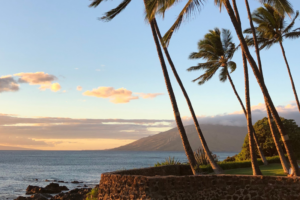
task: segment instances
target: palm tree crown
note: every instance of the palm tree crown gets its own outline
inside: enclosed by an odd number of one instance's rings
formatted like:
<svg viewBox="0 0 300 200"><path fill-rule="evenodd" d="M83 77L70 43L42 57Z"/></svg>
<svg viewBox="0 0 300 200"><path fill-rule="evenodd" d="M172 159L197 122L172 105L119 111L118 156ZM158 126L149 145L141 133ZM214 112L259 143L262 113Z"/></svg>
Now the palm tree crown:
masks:
<svg viewBox="0 0 300 200"><path fill-rule="evenodd" d="M265 3L264 6L259 8L253 12L252 17L253 21L259 26L256 29L258 44L260 45L260 49L266 48L270 48L273 44L284 41L282 39L295 39L300 37L300 30L298 29L292 30L292 29L299 14L298 10L291 23L287 25L285 20L285 16L280 14L275 8ZM248 45L252 46L254 45L253 38L248 39ZM244 33L248 34L252 34L251 28L244 30Z"/></svg>
<svg viewBox="0 0 300 200"><path fill-rule="evenodd" d="M200 63L196 66L188 68L188 71L198 70L202 69L206 70L204 74L197 78L192 81L197 81L199 80L198 84L202 85L211 78L217 71L221 66L222 68L219 77L221 82L225 82L227 79L228 71L228 67L232 73L236 68L236 63L231 60L237 48L233 42L232 43L232 38L231 34L229 30L223 29L221 34L220 29L216 28L214 30L210 30L208 34L205 35L204 39L198 42L198 47L199 51L191 53L189 57L191 59L197 59L201 58L208 61L204 63Z"/></svg>

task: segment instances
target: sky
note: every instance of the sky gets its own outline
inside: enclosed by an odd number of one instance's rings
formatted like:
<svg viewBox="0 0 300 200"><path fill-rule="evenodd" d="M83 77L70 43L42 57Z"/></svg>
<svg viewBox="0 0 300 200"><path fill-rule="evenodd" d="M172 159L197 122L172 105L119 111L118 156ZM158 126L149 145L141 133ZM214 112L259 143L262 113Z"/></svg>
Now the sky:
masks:
<svg viewBox="0 0 300 200"><path fill-rule="evenodd" d="M104 22L97 19L122 1L105 1L96 8L89 8L90 1L43 1L33 0L29 1L3 0L0 7L0 119L0 146L14 146L46 150L67 150L108 149L129 143L135 140L167 130L175 126L173 113L149 24L144 19L144 6L142 1L135 0L118 16L110 22ZM200 123L211 123L229 125L245 126L246 122L229 82L221 83L217 75L204 85L200 86L192 81L203 72L188 72L186 69L204 60L188 60L189 53L197 51L197 42L211 29L217 27L231 30L234 42L239 43L226 10L221 13L212 1L207 1L198 14L185 21L179 30L174 34L169 47L170 54L191 100ZM279 45L275 45L269 50L261 51L265 81L271 96L281 115L293 119L300 125L300 115L296 107L288 75ZM298 60L300 40L285 40L284 45L295 83L296 89L300 88ZM251 70L249 68L251 100L255 121L265 116L263 97ZM184 98L169 68L170 76L184 124L191 124L190 114ZM244 100L244 81L241 55L238 51L233 59L237 64L237 69L231 76L240 95ZM184 5L184 1L167 12L164 18L158 16L158 24L162 33L167 31ZM238 1L243 27L248 29L249 23L244 2ZM250 0L250 6L253 11L261 5L257 0ZM295 10L300 9L300 1L290 0ZM294 27L300 27L299 18Z"/></svg>

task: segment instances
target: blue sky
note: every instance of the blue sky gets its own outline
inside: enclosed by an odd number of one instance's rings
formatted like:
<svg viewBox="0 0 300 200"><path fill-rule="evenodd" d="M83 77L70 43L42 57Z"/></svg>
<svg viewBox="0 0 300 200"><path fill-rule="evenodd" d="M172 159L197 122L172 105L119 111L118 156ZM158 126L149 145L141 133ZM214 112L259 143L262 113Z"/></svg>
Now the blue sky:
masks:
<svg viewBox="0 0 300 200"><path fill-rule="evenodd" d="M55 93L50 90L40 91L38 85L20 84L20 90L16 92L1 92L0 109L3 114L16 115L24 117L56 117L90 119L159 119L168 120L174 118L170 102L149 25L144 20L144 6L142 1L133 0L126 10L111 22L104 22L97 20L105 12L117 5L121 1L106 1L97 8L88 8L90 1L42 1L34 0L28 1L7 0L1 1L0 12L0 61L1 71L0 76L13 75L19 73L42 72L58 77L54 82L60 83L61 89ZM171 55L194 106L197 116L212 116L226 114L241 110L229 82L220 83L217 76L201 87L190 81L199 76L201 72L186 72L187 68L201 61L187 59L190 53L197 50L197 43L209 30L216 27L229 29L233 32L234 42L239 43L225 9L221 14L211 0L206 2L200 14L189 21L185 21L180 30L174 34L169 49ZM276 106L284 106L293 102L294 98L286 68L279 45L276 45L269 50L262 52L263 67L267 86ZM109 99L82 95L86 90L90 91L99 87L125 88L133 93L164 93L153 98L132 100L128 103L119 104L111 103ZM287 56L294 78L296 88L300 88L298 60L300 40L284 41ZM162 33L165 33L172 24L184 4L182 2L167 12L164 19L158 17L158 23ZM241 55L239 51L233 59L237 64L238 68L232 75L233 80L240 95L244 98L244 85ZM250 68L251 105L257 105L263 102L262 95ZM173 76L169 70L179 107L182 116L190 116L185 100ZM249 27L244 2L238 1L244 29ZM261 5L255 0L251 0L250 5L252 10ZM290 0L296 10L300 8L300 1ZM77 86L82 86L82 91L75 90ZM295 27L300 27L300 21L297 20Z"/></svg>

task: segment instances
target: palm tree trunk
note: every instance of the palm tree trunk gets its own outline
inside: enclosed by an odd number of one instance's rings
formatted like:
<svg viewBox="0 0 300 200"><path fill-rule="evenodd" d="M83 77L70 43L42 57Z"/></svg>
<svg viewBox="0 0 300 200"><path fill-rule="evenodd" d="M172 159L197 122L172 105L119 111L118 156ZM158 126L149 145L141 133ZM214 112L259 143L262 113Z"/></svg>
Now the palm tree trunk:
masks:
<svg viewBox="0 0 300 200"><path fill-rule="evenodd" d="M253 132L254 141L256 145L261 158L263 163L265 164L263 165L268 165L268 164L267 160L257 139L257 137L254 129L252 125L251 127L251 131ZM242 102L240 97L236 90L235 86L233 82L229 73L227 73L228 78L232 87L237 98L238 99L241 106L245 115L245 116L247 120L247 113L245 108L243 102Z"/></svg>
<svg viewBox="0 0 300 200"><path fill-rule="evenodd" d="M247 65L244 65L245 86L245 93L246 105L247 123L248 133L249 141L249 145L251 160L253 175L262 175L261 170L260 172L259 166L257 160L256 154L254 146L254 137L252 124L251 109L250 101L249 84L248 69Z"/></svg>
<svg viewBox="0 0 300 200"><path fill-rule="evenodd" d="M225 0L224 5L232 22L238 37L240 41L242 50L243 50L256 78L259 85L266 100L266 104L269 108L274 118L276 125L281 136L286 149L291 166L294 171L296 176L300 176L300 170L299 170L297 162L296 157L291 147L291 143L287 134L285 130L278 114L266 87L263 79L260 73L256 63L251 55L251 54L247 45L239 24L238 24L231 6L229 0Z"/></svg>
<svg viewBox="0 0 300 200"><path fill-rule="evenodd" d="M253 133L254 140L256 144L257 148L263 163L265 164L263 165L268 165L267 159L266 158L264 154L260 145L259 145L255 131L251 122L251 130ZM237 97L243 109L246 118L247 120L247 113L245 108L237 92L229 74L228 72L228 75L230 82ZM236 1L237 0L232 0L236 19L240 26L242 32L242 27L240 19L240 16L237 8ZM243 51L242 50L243 65L245 70L247 68L248 71L247 61L246 57Z"/></svg>
<svg viewBox="0 0 300 200"><path fill-rule="evenodd" d="M291 72L290 73L290 68L287 60L284 48L282 43L280 40L279 44L280 43L281 48L284 58L287 68L291 82L294 94L298 108L298 109L300 113L300 105L298 97L294 83Z"/></svg>
<svg viewBox="0 0 300 200"><path fill-rule="evenodd" d="M264 97L268 118L270 129L277 151L278 149L278 154L280 157L281 162L283 169L285 173L288 173L288 164L285 157L277 136L274 130L276 130L275 129L272 122L273 120L270 110L267 105L265 95ZM252 17L248 0L245 0L246 8L247 8L248 18L250 22L250 26L253 34L253 37L258 64L259 69L262 79L264 79L263 74L262 66L261 61L260 52L258 46L257 40L256 31L254 27Z"/></svg>
<svg viewBox="0 0 300 200"><path fill-rule="evenodd" d="M204 150L209 161L213 169L216 174L222 174L223 172L223 170L219 167L211 154L205 139L201 130L196 116L191 102L187 93L178 74L173 62L169 54L167 47L163 44L162 39L162 37L155 18L153 19L157 34L160 40L162 47L163 45L164 52L171 67L174 75L183 93L186 100L193 119L196 129Z"/></svg>
<svg viewBox="0 0 300 200"><path fill-rule="evenodd" d="M185 151L187 157L194 175L198 174L197 170L196 169L197 165L195 157L189 142L182 122L179 111L174 93L172 87L169 77L167 69L160 46L155 30L154 19L150 22L152 33L160 61L165 80L165 81L172 106L175 117L175 119L179 132Z"/></svg>

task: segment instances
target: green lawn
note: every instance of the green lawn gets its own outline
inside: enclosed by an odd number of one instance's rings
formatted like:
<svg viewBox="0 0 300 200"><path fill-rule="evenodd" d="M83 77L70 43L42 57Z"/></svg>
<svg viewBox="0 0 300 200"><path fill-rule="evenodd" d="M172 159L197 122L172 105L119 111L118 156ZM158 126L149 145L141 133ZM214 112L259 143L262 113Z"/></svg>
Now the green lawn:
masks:
<svg viewBox="0 0 300 200"><path fill-rule="evenodd" d="M270 164L266 166L263 166L265 165L260 166L260 170L261 170L263 175L270 176L286 176L286 175L283 171L281 164ZM237 169L225 170L225 174L231 174L248 175L252 175L252 168L241 168Z"/></svg>

